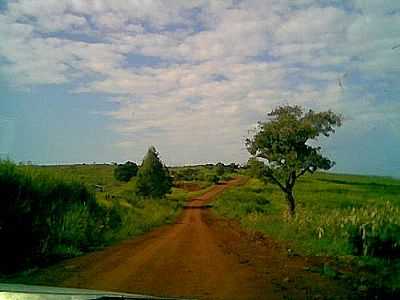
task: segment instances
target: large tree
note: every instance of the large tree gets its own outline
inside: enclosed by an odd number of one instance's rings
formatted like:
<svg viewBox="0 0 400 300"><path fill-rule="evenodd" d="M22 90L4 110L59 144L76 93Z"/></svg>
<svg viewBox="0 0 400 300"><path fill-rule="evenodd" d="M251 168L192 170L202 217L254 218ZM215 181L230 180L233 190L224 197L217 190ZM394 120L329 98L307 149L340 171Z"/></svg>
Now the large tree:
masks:
<svg viewBox="0 0 400 300"><path fill-rule="evenodd" d="M168 169L162 162L159 157L159 155L154 146L151 146L148 151L138 171L136 185L137 183L137 190L138 194L145 196L158 197L162 197L166 194L170 192L172 185L172 179L169 173Z"/></svg>
<svg viewBox="0 0 400 300"><path fill-rule="evenodd" d="M264 166L261 172L261 176L265 179L268 179L280 187L285 194L288 206L288 212L291 217L295 214L296 202L293 193L293 189L297 179L306 173L313 173L319 169L329 170L335 163L321 154L321 147L316 145L315 140L322 135L327 137L335 131L335 127L341 126L342 122L342 117L330 111L318 112L311 110L306 111L299 106L293 106L287 105L278 107L268 114L268 119L263 122L259 122L258 128L253 137L246 139L246 146L253 158L262 159Z"/></svg>

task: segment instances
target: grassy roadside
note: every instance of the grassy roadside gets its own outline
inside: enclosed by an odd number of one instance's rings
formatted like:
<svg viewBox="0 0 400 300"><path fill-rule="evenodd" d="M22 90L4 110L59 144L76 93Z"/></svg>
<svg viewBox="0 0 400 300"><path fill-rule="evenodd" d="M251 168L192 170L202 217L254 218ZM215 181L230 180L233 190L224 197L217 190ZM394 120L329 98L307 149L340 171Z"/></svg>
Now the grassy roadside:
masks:
<svg viewBox="0 0 400 300"><path fill-rule="evenodd" d="M362 292L390 296L398 293L400 288L400 262L399 258L400 226L400 181L390 178L320 173L305 177L298 183L295 192L298 202L298 213L295 219L286 221L286 205L282 193L273 185L267 185L253 178L244 186L227 191L219 197L214 206L216 212L227 217L238 219L245 228L260 231L278 240L285 241L293 251L305 255L330 256L333 264L326 265L321 272L326 275L347 280Z"/></svg>
<svg viewBox="0 0 400 300"><path fill-rule="evenodd" d="M0 162L0 188L8 197L1 202L0 234L2 243L9 246L1 248L2 260L0 273L9 273L47 265L59 260L76 256L144 233L158 226L173 222L191 193L181 189L174 188L166 198L156 199L139 197L135 193L135 179L127 183L116 181L113 176L114 165L84 165L39 167L29 166L17 166L9 162Z"/></svg>

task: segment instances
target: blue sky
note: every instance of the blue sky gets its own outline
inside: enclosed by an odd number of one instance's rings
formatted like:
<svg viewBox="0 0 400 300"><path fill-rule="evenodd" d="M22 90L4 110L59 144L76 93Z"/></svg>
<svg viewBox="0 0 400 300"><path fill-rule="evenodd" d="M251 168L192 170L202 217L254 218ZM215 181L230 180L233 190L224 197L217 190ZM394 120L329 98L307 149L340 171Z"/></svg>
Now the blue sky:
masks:
<svg viewBox="0 0 400 300"><path fill-rule="evenodd" d="M31 161L42 164L89 162L105 162L131 160L140 161L149 145L155 145L165 162L172 165L211 162L245 162L248 157L243 141L251 128L278 104L297 104L317 110L331 109L345 115L344 125L329 140L321 139L325 152L337 162L334 171L343 172L400 176L400 81L400 49L395 46L400 44L400 2L396 0L381 1L365 0L336 1L286 0L212 1L200 0L121 0L107 1L59 0L37 1L30 0L0 1L0 155L19 161Z"/></svg>

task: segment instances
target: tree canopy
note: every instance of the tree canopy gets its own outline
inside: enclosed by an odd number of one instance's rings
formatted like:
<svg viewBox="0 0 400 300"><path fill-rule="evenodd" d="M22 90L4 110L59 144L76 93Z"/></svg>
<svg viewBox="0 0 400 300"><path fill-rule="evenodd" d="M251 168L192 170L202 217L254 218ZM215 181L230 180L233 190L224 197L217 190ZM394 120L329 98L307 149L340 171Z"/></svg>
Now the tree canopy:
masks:
<svg viewBox="0 0 400 300"><path fill-rule="evenodd" d="M225 172L225 165L223 163L219 162L216 165L216 173L218 176L222 176Z"/></svg>
<svg viewBox="0 0 400 300"><path fill-rule="evenodd" d="M169 173L168 169L162 162L159 157L159 155L154 146L151 146L148 151L138 172L137 179L137 193L143 196L160 197L166 196L165 195L170 192L172 185L172 179Z"/></svg>
<svg viewBox="0 0 400 300"><path fill-rule="evenodd" d="M324 112L316 112L312 110L305 111L299 106L293 106L288 105L278 107L268 114L268 120L259 123L258 129L253 137L246 139L246 145L249 152L254 158L262 159L264 162L264 167L262 173L262 177L271 179L273 183L277 184L286 195L289 207L289 212L292 216L295 211L295 202L293 194L293 188L297 179L301 176L308 172L313 173L319 169L329 170L335 163L321 154L321 146L314 146L318 137L322 136L329 137L331 133L335 133L335 127L341 126L342 122L342 117L329 110Z"/></svg>
<svg viewBox="0 0 400 300"><path fill-rule="evenodd" d="M114 176L117 180L122 181L128 182L132 177L136 176L138 171L138 167L136 163L128 161L124 164L119 164L114 170Z"/></svg>

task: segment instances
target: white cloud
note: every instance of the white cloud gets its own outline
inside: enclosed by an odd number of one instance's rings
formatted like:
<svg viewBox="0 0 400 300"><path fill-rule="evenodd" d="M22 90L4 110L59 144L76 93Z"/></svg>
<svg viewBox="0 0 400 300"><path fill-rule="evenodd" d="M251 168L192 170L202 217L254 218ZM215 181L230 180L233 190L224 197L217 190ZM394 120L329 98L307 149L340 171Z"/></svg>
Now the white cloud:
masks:
<svg viewBox="0 0 400 300"><path fill-rule="evenodd" d="M130 145L129 139L135 136L134 143L149 143L155 139L172 154L175 145L187 150L184 157L189 160L196 158L205 140L209 145L209 160L221 160L227 155L233 158L249 128L269 110L281 102L297 103L322 109L337 108L350 114L365 106L372 110L380 105L379 100L363 101L379 97L374 89L374 78L384 79L398 77L399 67L396 63L400 50L396 52L392 48L400 43L400 18L398 1L388 1L380 7L376 1L354 0L352 10L339 4L323 5L317 1L265 0L233 1L159 1L155 0L97 1L69 0L39 1L19 0L9 2L7 9L0 13L0 55L7 63L0 67L12 84L22 86L29 85L74 83L74 92L95 92L110 95L121 104L118 110L106 113L116 119L113 128L124 136L121 145ZM213 154L212 148L214 144L228 145ZM364 81L368 81L369 87L363 87ZM372 116L365 111L364 116Z"/></svg>

